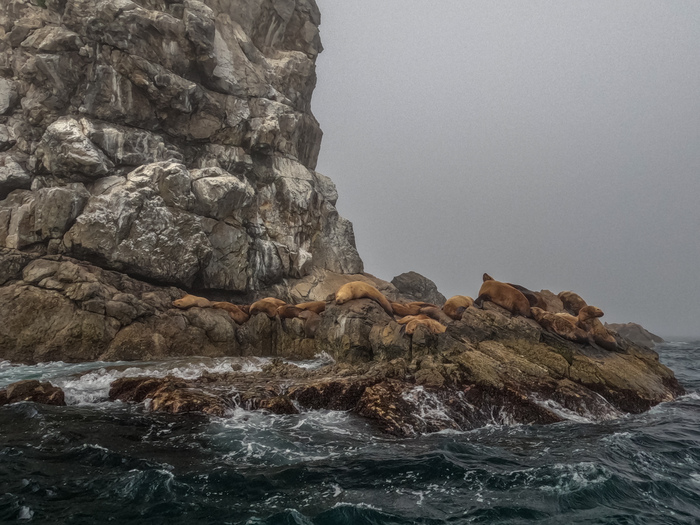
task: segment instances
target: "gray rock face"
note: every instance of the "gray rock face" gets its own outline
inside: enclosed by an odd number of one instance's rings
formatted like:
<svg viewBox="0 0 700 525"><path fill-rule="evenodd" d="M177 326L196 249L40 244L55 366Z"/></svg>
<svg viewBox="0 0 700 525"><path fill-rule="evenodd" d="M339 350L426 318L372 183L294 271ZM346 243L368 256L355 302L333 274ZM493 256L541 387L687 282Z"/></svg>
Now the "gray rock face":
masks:
<svg viewBox="0 0 700 525"><path fill-rule="evenodd" d="M652 333L645 329L640 325L635 323L624 323L620 324L610 323L604 323L605 328L616 332L621 336L629 340L638 345L647 347L654 348L655 344L665 342L664 339Z"/></svg>
<svg viewBox="0 0 700 525"><path fill-rule="evenodd" d="M363 264L356 250L352 226L336 210L337 193L331 180L314 171L322 134L309 106L315 82L315 60L321 48L318 30L320 15L314 0L216 0L173 2L117 0L46 0L44 9L29 0L9 0L0 7L0 180L0 247L46 254L63 254L158 283L247 294L308 275L314 268L344 273L361 273Z"/></svg>
<svg viewBox="0 0 700 525"><path fill-rule="evenodd" d="M398 290L402 295L411 300L429 302L440 306L446 302L445 296L438 291L437 287L433 281L416 272L410 271L399 275L393 278L391 282Z"/></svg>

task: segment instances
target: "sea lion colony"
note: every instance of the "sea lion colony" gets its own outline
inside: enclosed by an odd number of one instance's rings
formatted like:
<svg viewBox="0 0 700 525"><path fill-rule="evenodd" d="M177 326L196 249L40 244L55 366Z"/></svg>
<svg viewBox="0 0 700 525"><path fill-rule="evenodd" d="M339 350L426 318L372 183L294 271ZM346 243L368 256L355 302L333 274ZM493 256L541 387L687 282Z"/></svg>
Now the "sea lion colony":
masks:
<svg viewBox="0 0 700 525"><path fill-rule="evenodd" d="M419 326L434 334L444 333L451 322L460 321L468 308L482 308L485 301L491 302L515 315L531 318L547 331L568 340L582 344L594 344L610 351L618 350L616 339L599 320L604 314L598 307L588 305L581 297L569 290L557 294L567 312L548 311L547 302L540 292L535 292L519 285L497 281L487 274L483 274L483 282L476 300L464 295L457 295L450 298L441 306L419 301L404 303L389 301L376 287L361 281L353 281L342 286L329 300L306 302L293 305L273 297L266 297L248 305L238 305L227 302L213 302L201 297L188 294L172 303L176 308L185 309L196 307L221 309L227 311L232 319L239 325L246 323L252 316L263 313L270 318L289 319L298 318L304 321L304 329L306 337L314 337L327 305L333 302L340 305L352 300L367 298L375 301L399 324L403 325L406 335L412 335Z"/></svg>

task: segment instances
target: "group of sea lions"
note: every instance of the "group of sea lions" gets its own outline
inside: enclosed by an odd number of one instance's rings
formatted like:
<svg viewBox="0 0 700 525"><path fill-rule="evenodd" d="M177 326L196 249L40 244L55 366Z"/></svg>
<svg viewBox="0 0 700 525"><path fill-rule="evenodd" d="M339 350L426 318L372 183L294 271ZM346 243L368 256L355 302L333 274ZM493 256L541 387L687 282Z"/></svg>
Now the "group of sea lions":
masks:
<svg viewBox="0 0 700 525"><path fill-rule="evenodd" d="M615 337L609 332L599 320L604 314L600 308L588 305L580 296L570 291L559 292L558 296L567 311L572 313L547 311L547 303L541 294L515 284L496 281L487 274L483 274L483 283L478 296L474 304L480 308L484 300L488 300L504 308L513 314L533 318L542 328L573 342L595 344L609 351L616 351L618 347Z"/></svg>
<svg viewBox="0 0 700 525"><path fill-rule="evenodd" d="M476 300L464 295L453 296L441 307L431 303L417 301L405 303L391 302L377 288L363 281L353 281L341 286L330 301L312 301L293 305L273 297L264 298L249 305L238 305L227 302L214 302L189 294L173 302L174 307L185 309L193 307L224 309L237 324L242 324L258 313L264 313L270 318L278 317L282 319L301 318L304 322L304 329L306 337L314 337L326 305L333 301L340 306L352 300L366 298L376 302L405 329L405 334L412 335L420 325L433 334L444 333L449 323L455 320L461 320L465 310L471 306L482 307L484 301L490 301L516 315L533 318L543 328L564 338L579 343L594 343L608 350L614 350L618 347L615 339L604 327L598 318L604 315L599 308L587 305L583 299L573 292L560 292L559 297L567 310L578 314L547 312L547 304L540 294L518 285L497 281L484 273L483 282Z"/></svg>

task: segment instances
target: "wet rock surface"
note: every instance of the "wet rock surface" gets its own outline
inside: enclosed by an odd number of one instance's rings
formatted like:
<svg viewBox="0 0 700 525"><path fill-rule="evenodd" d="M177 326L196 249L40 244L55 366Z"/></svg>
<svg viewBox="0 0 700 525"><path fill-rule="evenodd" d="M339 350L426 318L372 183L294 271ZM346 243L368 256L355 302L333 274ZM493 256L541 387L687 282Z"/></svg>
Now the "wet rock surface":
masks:
<svg viewBox="0 0 700 525"><path fill-rule="evenodd" d="M5 389L0 391L0 405L16 403L26 401L49 405L62 406L66 406L64 392L59 388L54 386L47 382L41 382L37 380L23 380L10 385Z"/></svg>

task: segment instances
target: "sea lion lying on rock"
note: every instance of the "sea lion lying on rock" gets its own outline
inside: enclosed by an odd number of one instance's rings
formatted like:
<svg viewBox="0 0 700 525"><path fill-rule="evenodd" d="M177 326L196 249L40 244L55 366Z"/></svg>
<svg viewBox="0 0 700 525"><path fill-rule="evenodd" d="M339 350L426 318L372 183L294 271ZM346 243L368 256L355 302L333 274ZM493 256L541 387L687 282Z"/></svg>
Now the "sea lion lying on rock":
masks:
<svg viewBox="0 0 700 525"><path fill-rule="evenodd" d="M488 300L509 311L515 315L520 315L526 317L531 317L530 306L529 302L523 294L508 284L490 279L483 282L477 298L474 302L474 306L481 307L484 300Z"/></svg>
<svg viewBox="0 0 700 525"><path fill-rule="evenodd" d="M281 306L285 305L286 303L279 299L271 297L267 297L262 299L251 304L249 311L250 317L258 313L264 313L270 318L274 318L277 314L277 309Z"/></svg>
<svg viewBox="0 0 700 525"><path fill-rule="evenodd" d="M409 315L401 318L396 321L399 325L400 324L404 325L411 321L415 319L429 319L431 318L424 314L420 314L416 315Z"/></svg>
<svg viewBox="0 0 700 525"><path fill-rule="evenodd" d="M391 304L394 314L398 316L403 317L410 315L416 315L420 313L421 307L417 304L405 304L401 303L391 302Z"/></svg>
<svg viewBox="0 0 700 525"><path fill-rule="evenodd" d="M565 309L571 314L575 316L578 315L579 311L583 308L587 306L586 301L582 299L579 295L571 291L563 291L558 294L559 298L562 302Z"/></svg>
<svg viewBox="0 0 700 525"><path fill-rule="evenodd" d="M211 308L220 309L227 311L232 319L239 325L243 324L249 320L249 315L242 310L239 306L231 303L225 302L213 302Z"/></svg>
<svg viewBox="0 0 700 525"><path fill-rule="evenodd" d="M173 306L182 309L188 309L192 307L208 308L212 306L212 303L207 299L189 294L188 294L179 299L172 302Z"/></svg>
<svg viewBox="0 0 700 525"><path fill-rule="evenodd" d="M287 304L283 304L277 308L276 314L282 319L288 319L297 318L301 314L303 310L295 306Z"/></svg>
<svg viewBox="0 0 700 525"><path fill-rule="evenodd" d="M301 303L296 305L295 306L301 310L308 310L313 312L317 314L320 314L325 311L326 305L326 301L314 301L310 302Z"/></svg>
<svg viewBox="0 0 700 525"><path fill-rule="evenodd" d="M457 295L448 299L442 307L443 312L453 320L461 320L463 315L464 310L473 305L474 301L470 296Z"/></svg>
<svg viewBox="0 0 700 525"><path fill-rule="evenodd" d="M439 322L434 319L428 318L423 319L416 316L405 325L405 333L411 336L420 325L427 328L430 333L435 334L443 333L446 331L446 327Z"/></svg>
<svg viewBox="0 0 700 525"><path fill-rule="evenodd" d="M609 351L618 351L618 345L614 336L607 330L599 319L604 315L601 309L594 306L586 306L580 309L579 313L577 326L586 332L597 345Z"/></svg>
<svg viewBox="0 0 700 525"><path fill-rule="evenodd" d="M336 304L341 305L351 300L365 298L371 299L378 303L391 316L393 316L393 310L390 303L383 294L370 284L360 281L353 281L342 286L335 294L335 300Z"/></svg>
<svg viewBox="0 0 700 525"><path fill-rule="evenodd" d="M548 331L556 334L568 340L583 344L589 342L589 338L587 332L577 326L568 320L556 314L549 312L537 307L532 307L531 312L533 317L541 327Z"/></svg>
<svg viewBox="0 0 700 525"><path fill-rule="evenodd" d="M538 292L533 291L523 286L512 283L505 283L521 292L527 299L531 307L534 306L546 310L547 306L546 302L541 296ZM485 273L482 275L483 282L492 281L496 281L489 274Z"/></svg>
<svg viewBox="0 0 700 525"><path fill-rule="evenodd" d="M444 325L451 323L453 319L445 314L441 309L435 306L431 306L429 307L424 307L420 309L420 314L426 315L430 318L435 320Z"/></svg>

